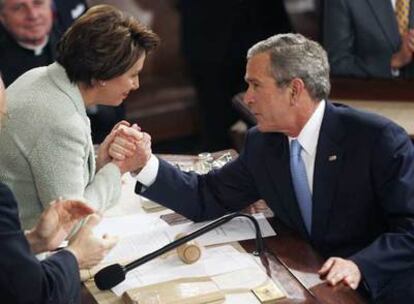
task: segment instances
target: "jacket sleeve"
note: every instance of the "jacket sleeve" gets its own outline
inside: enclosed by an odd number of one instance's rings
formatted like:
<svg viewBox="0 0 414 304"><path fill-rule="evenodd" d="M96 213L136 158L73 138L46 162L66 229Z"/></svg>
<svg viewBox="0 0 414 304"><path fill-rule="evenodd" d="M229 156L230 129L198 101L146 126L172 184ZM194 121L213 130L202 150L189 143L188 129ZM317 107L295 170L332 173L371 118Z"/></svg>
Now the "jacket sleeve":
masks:
<svg viewBox="0 0 414 304"><path fill-rule="evenodd" d="M63 250L40 262L31 252L29 245L20 226L18 218L17 204L13 196L6 186L0 183L0 286L0 297L4 303L80 303L80 282L78 265L76 259L69 251Z"/></svg>
<svg viewBox="0 0 414 304"><path fill-rule="evenodd" d="M102 168L95 174L95 160L92 156L91 149L93 149L91 142L87 139L91 136L89 135L84 122L80 117L68 117L63 121L55 122L49 119L49 124L43 128L43 132L36 141L35 145L28 155L31 166L33 177L40 201L46 207L49 202L61 196L68 198L84 198L91 207L101 210L104 210L114 205L119 199L121 187L120 171L114 164L108 164ZM86 159L89 159L88 164L84 164Z"/></svg>
<svg viewBox="0 0 414 304"><path fill-rule="evenodd" d="M372 174L377 195L378 208L382 211L389 227L384 227L385 232L376 239L367 247L350 257L359 267L366 282L374 295L383 287L392 276L408 269L414 269L414 152L414 148L407 134L399 127L391 123L386 126L376 142L375 146L371 147L373 155Z"/></svg>
<svg viewBox="0 0 414 304"><path fill-rule="evenodd" d="M140 194L169 208L195 221L200 221L215 218L230 212L237 211L258 200L259 196L252 177L247 167L246 160L246 152L242 152L240 156L220 169L212 171L205 175L200 175L193 173L186 173L181 171L165 161L160 160L159 170L155 181L150 187ZM135 191L139 193L141 188L138 183Z"/></svg>

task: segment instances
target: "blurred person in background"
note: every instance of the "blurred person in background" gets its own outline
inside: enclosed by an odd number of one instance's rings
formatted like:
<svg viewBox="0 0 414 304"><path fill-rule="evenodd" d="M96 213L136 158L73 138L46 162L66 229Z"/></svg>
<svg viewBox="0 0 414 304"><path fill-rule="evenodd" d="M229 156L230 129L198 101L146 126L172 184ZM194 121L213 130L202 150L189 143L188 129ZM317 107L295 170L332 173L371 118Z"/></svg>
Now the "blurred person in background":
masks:
<svg viewBox="0 0 414 304"><path fill-rule="evenodd" d="M342 76L366 78L414 78L414 65L413 61L414 43L414 0L384 0L380 1L366 0L355 1L351 0L326 0L324 10L324 45L327 50L333 76Z"/></svg>

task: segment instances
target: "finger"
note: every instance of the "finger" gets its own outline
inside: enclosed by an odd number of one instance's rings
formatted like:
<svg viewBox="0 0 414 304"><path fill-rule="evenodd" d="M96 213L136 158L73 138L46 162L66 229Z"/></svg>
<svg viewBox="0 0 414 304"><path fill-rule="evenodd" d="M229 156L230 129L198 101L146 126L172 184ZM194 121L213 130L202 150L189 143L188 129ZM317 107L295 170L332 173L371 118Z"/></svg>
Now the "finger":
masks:
<svg viewBox="0 0 414 304"><path fill-rule="evenodd" d="M114 126L112 130L116 130L120 127L122 126L126 126L129 127L130 125L131 124L127 121L125 120L121 120L123 121L120 121Z"/></svg>
<svg viewBox="0 0 414 304"><path fill-rule="evenodd" d="M94 213L94 210L83 202L78 200L64 200L66 201L62 201L62 205L65 209L65 211L69 213L73 218L79 219L91 214Z"/></svg>
<svg viewBox="0 0 414 304"><path fill-rule="evenodd" d="M137 142L135 139L136 138L128 137L127 138L120 136L116 136L118 137L115 137L113 144L116 144L123 147L124 148L133 151L135 151Z"/></svg>
<svg viewBox="0 0 414 304"><path fill-rule="evenodd" d="M123 161L125 159L125 155L122 153L120 153L116 151L115 151L111 146L109 150L109 154L114 160Z"/></svg>
<svg viewBox="0 0 414 304"><path fill-rule="evenodd" d="M135 122L132 126L132 128L137 129L135 130L141 131L141 127L139 127Z"/></svg>
<svg viewBox="0 0 414 304"><path fill-rule="evenodd" d="M119 130L118 131L125 136L129 137L129 136L135 139L136 140L141 140L143 136L143 133L138 130L137 129L128 127L129 128L124 127L123 128L119 128Z"/></svg>
<svg viewBox="0 0 414 304"><path fill-rule="evenodd" d="M98 225L102 218L102 217L95 213L94 213L90 215L89 215L86 220L84 225L83 226L83 227L88 229L92 229L96 226Z"/></svg>
<svg viewBox="0 0 414 304"><path fill-rule="evenodd" d="M113 143L110 147L109 149L110 155L112 152L122 154L125 156L131 156L135 153L136 149L135 145L133 149L131 149L129 148L117 143Z"/></svg>
<svg viewBox="0 0 414 304"><path fill-rule="evenodd" d="M344 273L342 272L338 269L332 268L332 269L328 274L326 278L326 279L330 285L334 286L343 280L345 277Z"/></svg>
<svg viewBox="0 0 414 304"><path fill-rule="evenodd" d="M358 285L355 278L351 275L346 275L348 276L345 276L343 280L346 285L355 290L356 289Z"/></svg>
<svg viewBox="0 0 414 304"><path fill-rule="evenodd" d="M335 261L335 259L333 258L329 258L323 265L321 268L318 272L320 275L324 275L330 270L333 265Z"/></svg>

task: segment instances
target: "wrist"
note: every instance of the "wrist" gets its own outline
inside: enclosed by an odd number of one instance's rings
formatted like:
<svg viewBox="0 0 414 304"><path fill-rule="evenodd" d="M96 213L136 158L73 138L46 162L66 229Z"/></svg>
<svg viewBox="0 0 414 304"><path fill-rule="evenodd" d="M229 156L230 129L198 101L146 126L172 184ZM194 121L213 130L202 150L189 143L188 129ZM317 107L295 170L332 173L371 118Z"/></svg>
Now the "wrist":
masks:
<svg viewBox="0 0 414 304"><path fill-rule="evenodd" d="M43 242L41 240L35 230L36 229L32 229L30 230L26 230L24 233L27 240L30 246L32 252L36 254L45 251Z"/></svg>
<svg viewBox="0 0 414 304"><path fill-rule="evenodd" d="M399 51L399 52L396 53L392 55L391 62L391 68L394 69L400 69L411 61L411 56L406 56Z"/></svg>
<svg viewBox="0 0 414 304"><path fill-rule="evenodd" d="M80 257L78 251L76 249L69 245L70 246L68 246L63 250L66 250L73 254L73 255L75 258L78 264L79 269L81 269L82 268L81 263Z"/></svg>

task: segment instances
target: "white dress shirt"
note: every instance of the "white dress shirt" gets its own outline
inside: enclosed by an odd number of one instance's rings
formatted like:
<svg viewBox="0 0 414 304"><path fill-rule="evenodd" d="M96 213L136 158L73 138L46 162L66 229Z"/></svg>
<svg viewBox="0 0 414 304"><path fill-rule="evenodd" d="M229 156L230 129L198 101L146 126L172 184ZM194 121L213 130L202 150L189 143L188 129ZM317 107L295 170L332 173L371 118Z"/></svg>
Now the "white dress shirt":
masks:
<svg viewBox="0 0 414 304"><path fill-rule="evenodd" d="M311 193L313 193L313 181L314 169L317 147L319 136L321 126L324 114L326 103L323 99L319 104L314 112L301 131L296 139L297 139L300 144L302 148L301 152L301 156L304 163L307 176L307 179ZM289 137L289 146L291 142L294 138Z"/></svg>

